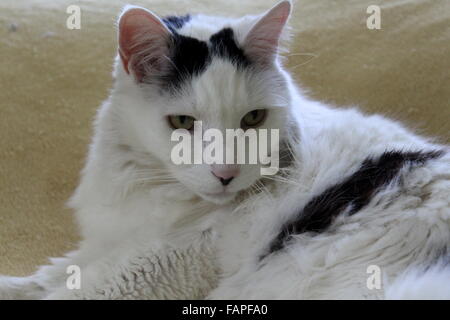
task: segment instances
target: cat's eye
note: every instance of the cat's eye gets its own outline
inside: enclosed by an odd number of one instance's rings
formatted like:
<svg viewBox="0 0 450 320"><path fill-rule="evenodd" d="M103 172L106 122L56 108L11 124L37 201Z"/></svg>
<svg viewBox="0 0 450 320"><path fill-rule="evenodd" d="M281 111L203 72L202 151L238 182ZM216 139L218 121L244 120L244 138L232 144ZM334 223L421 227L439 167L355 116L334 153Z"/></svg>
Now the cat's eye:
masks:
<svg viewBox="0 0 450 320"><path fill-rule="evenodd" d="M195 119L193 117L186 115L172 115L168 117L169 123L173 129L184 129L189 130L193 129Z"/></svg>
<svg viewBox="0 0 450 320"><path fill-rule="evenodd" d="M257 109L247 113L241 120L241 128L244 129L253 128L258 127L262 125L266 118L267 112L265 109Z"/></svg>

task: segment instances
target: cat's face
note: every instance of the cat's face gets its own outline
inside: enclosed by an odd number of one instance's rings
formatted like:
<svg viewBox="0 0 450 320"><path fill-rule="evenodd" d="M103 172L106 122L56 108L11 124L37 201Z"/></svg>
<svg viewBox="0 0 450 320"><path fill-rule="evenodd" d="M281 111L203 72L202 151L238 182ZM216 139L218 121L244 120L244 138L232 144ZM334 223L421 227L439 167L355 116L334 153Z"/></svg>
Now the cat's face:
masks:
<svg viewBox="0 0 450 320"><path fill-rule="evenodd" d="M130 78L122 90L129 90L129 101L121 101L121 104L129 104L122 116L130 125L124 134L133 140L132 144L160 160L172 177L203 198L214 203L225 203L233 199L240 191L248 189L261 178L261 164L176 164L173 160L173 149L179 142L170 140L174 130L185 129L192 137L191 144L194 148L194 121L202 121L201 135L211 128L223 134L223 161L227 152L226 129L256 130L267 129L267 137L272 129L278 130L279 140L283 140L289 115L289 92L276 58L279 37L290 12L290 2L282 2L262 17L236 20L222 20L214 22L210 17L199 16L172 17L161 19L142 8L130 8L122 14L119 24L119 51L123 66L120 77ZM245 151L246 155L255 150L247 144ZM267 149L275 153L280 150L271 150L270 140ZM203 151L210 142L203 142Z"/></svg>

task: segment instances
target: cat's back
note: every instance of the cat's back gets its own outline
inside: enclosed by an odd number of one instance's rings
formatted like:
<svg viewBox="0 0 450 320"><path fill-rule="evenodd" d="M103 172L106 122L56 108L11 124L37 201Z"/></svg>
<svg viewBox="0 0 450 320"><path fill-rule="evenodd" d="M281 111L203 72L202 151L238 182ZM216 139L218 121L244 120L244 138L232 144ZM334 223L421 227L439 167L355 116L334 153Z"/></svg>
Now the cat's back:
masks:
<svg viewBox="0 0 450 320"><path fill-rule="evenodd" d="M241 237L247 239L248 246L239 246L243 239L230 239L230 244L238 253L234 257L226 250L229 275L212 297L295 298L379 298L384 296L385 285L410 268L426 268L445 258L450 240L450 158L448 147L435 144L410 132L399 124L380 116L367 116L355 110L335 110L317 105L299 107L298 113L303 113L300 143L298 147L298 161L288 178L289 182L273 197L259 197L244 210L241 221L234 224ZM369 268L379 268L385 278L381 288L373 291L367 285ZM243 256L247 262L237 267L229 261L242 261ZM243 282L252 284L243 287Z"/></svg>

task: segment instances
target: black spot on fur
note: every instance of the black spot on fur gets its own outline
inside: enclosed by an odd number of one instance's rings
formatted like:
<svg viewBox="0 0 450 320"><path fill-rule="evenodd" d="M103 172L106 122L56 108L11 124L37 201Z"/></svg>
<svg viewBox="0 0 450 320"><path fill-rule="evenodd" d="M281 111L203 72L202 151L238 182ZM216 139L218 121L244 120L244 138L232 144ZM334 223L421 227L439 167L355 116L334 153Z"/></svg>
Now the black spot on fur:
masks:
<svg viewBox="0 0 450 320"><path fill-rule="evenodd" d="M175 89L180 87L183 82L203 72L206 68L210 61L210 58L208 46L206 42L202 41L175 33L172 37L172 43L170 44L171 56L170 70L167 74L163 76L164 81L169 89Z"/></svg>
<svg viewBox="0 0 450 320"><path fill-rule="evenodd" d="M210 37L211 49L212 54L219 57L223 58L228 59L232 62L239 67L247 67L250 63L244 52L237 44L235 39L233 30L230 28L225 28Z"/></svg>
<svg viewBox="0 0 450 320"><path fill-rule="evenodd" d="M239 47L235 39L233 30L230 28L223 29L210 37L208 42L179 34L176 30L189 20L189 16L183 17L168 17L163 20L173 32L169 43L170 53L168 57L171 61L167 72L159 77L165 89L174 90L178 89L186 82L204 72L214 57L218 57L230 60L236 67L241 68L248 66L250 62L245 55L243 50Z"/></svg>
<svg viewBox="0 0 450 320"><path fill-rule="evenodd" d="M280 250L284 248L292 235L308 232L319 233L325 231L332 223L337 216L345 211L352 215L356 213L369 203L373 196L383 187L394 181L399 172L403 168L411 168L415 166L423 165L427 161L441 156L444 153L440 151L422 152L412 152L391 151L383 153L378 159L368 158L363 162L359 170L340 183L328 188L321 194L313 198L301 211L294 219L285 224L280 232L270 245L267 253L260 258L262 259L269 254Z"/></svg>
<svg viewBox="0 0 450 320"><path fill-rule="evenodd" d="M162 19L162 20L166 25L172 32L176 32L177 29L181 29L186 23L190 21L191 17L189 14L185 14L187 15L179 16L168 16Z"/></svg>

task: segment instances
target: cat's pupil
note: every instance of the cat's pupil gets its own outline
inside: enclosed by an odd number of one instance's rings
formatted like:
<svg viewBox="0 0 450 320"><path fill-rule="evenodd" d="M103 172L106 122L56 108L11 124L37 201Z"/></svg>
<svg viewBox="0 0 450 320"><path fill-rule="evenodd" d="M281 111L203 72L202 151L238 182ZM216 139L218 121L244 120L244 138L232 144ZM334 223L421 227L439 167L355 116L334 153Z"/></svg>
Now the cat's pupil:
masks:
<svg viewBox="0 0 450 320"><path fill-rule="evenodd" d="M181 124L184 124L186 120L186 116L179 116L179 120Z"/></svg>
<svg viewBox="0 0 450 320"><path fill-rule="evenodd" d="M251 114L253 118L254 121L257 117L258 115L258 110L254 110L256 111L252 111Z"/></svg>

